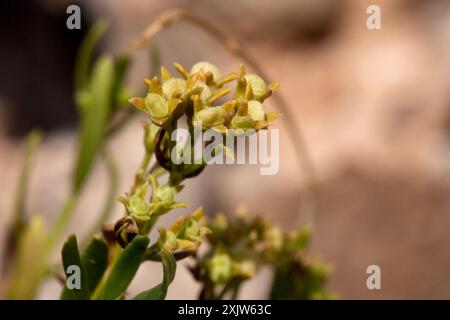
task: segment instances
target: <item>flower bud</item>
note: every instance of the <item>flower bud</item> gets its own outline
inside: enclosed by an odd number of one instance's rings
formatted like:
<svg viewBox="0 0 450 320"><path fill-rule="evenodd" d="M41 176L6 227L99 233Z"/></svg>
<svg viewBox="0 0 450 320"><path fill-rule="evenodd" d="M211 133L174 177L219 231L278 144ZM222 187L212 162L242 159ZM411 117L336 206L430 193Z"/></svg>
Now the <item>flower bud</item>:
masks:
<svg viewBox="0 0 450 320"><path fill-rule="evenodd" d="M200 228L197 221L193 219L189 219L188 223L187 224L184 236L184 238L192 241L196 241L200 235Z"/></svg>
<svg viewBox="0 0 450 320"><path fill-rule="evenodd" d="M128 208L131 214L140 216L149 214L150 208L150 207L148 203L143 199L137 195L133 195L130 199Z"/></svg>
<svg viewBox="0 0 450 320"><path fill-rule="evenodd" d="M176 236L173 232L169 230L170 231L166 231L165 236L165 246L171 251L173 251L177 249L178 247L178 241Z"/></svg>
<svg viewBox="0 0 450 320"><path fill-rule="evenodd" d="M281 250L281 249L283 245L283 231L278 227L272 227L267 230L265 234L265 238L267 245L268 248L277 251Z"/></svg>
<svg viewBox="0 0 450 320"><path fill-rule="evenodd" d="M261 121L265 119L265 113L264 106L261 102L254 100L252 100L248 102L248 113L254 121Z"/></svg>
<svg viewBox="0 0 450 320"><path fill-rule="evenodd" d="M255 275L257 267L255 263L253 261L249 260L245 260L240 262L235 265L235 274L246 279L250 279L251 278Z"/></svg>
<svg viewBox="0 0 450 320"><path fill-rule="evenodd" d="M208 107L210 108L203 109L196 113L195 116L195 121L201 123L201 124L203 128L209 128L223 124L225 120L226 113L222 107Z"/></svg>
<svg viewBox="0 0 450 320"><path fill-rule="evenodd" d="M201 81L197 81L194 85L192 90L195 90L201 88L201 91L199 95L201 101L205 103L209 100L212 95L211 89L210 89L208 85Z"/></svg>
<svg viewBox="0 0 450 320"><path fill-rule="evenodd" d="M222 253L218 254L216 253L208 262L209 275L211 280L215 283L224 283L228 281L231 277L232 273L232 260L228 254Z"/></svg>
<svg viewBox="0 0 450 320"><path fill-rule="evenodd" d="M255 99L259 99L265 96L268 90L266 85L263 79L262 79L258 76L254 74L246 74L244 77L249 85L252 91L253 95Z"/></svg>
<svg viewBox="0 0 450 320"><path fill-rule="evenodd" d="M146 109L152 118L163 118L168 116L169 109L167 101L165 101L165 99L159 95L154 93L148 93L145 99L145 105Z"/></svg>
<svg viewBox="0 0 450 320"><path fill-rule="evenodd" d="M245 116L239 116L237 115L232 119L231 124L234 129L251 129L254 127L255 123L253 119L249 115Z"/></svg>
<svg viewBox="0 0 450 320"><path fill-rule="evenodd" d="M170 78L170 79L163 83L162 88L163 93L166 98L167 99L171 99L174 93L178 91L182 94L186 91L186 82L184 79L176 78Z"/></svg>
<svg viewBox="0 0 450 320"><path fill-rule="evenodd" d="M208 62L199 62L192 66L191 71L190 69L191 74L193 74L200 71L201 70L205 73L210 72L212 73L214 81L216 82L221 78L221 74L219 69L214 65Z"/></svg>
<svg viewBox="0 0 450 320"><path fill-rule="evenodd" d="M175 194L175 191L172 186L167 185L163 185L165 186L160 186L156 188L154 196L157 199L161 201L164 201L173 202Z"/></svg>

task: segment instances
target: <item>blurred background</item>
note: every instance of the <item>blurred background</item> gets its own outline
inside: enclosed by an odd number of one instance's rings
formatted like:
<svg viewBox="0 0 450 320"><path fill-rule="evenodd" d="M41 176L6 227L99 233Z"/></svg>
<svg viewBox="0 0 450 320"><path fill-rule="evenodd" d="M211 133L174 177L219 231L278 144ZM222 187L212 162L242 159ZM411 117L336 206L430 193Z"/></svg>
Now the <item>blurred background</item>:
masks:
<svg viewBox="0 0 450 320"><path fill-rule="evenodd" d="M289 137L285 121L277 121L280 132L280 170L276 176L260 176L258 166L210 166L199 179L192 180L179 199L191 203L193 208L202 204L209 215L221 210L230 213L240 204L245 203L251 215L264 215L288 229L300 224L313 224L314 232L311 253L331 264L334 270L329 286L340 298L359 299L450 299L450 1L446 0L284 0L280 1L260 0L177 0L120 0L81 1L49 0L22 1L2 0L0 5L0 232L2 239L10 219L23 151L24 136L33 128L44 129L45 135L31 183L28 205L29 213L45 213L49 224L67 194L75 150L77 115L73 100L73 67L77 48L91 25L101 17L109 18L111 24L98 52L116 54L125 50L153 19L168 9L183 8L207 20L241 41L273 81L281 82L279 93L285 97L303 135L319 184L318 206L314 217L302 217L298 207L307 200L307 173L300 171L294 148L297 142ZM174 60L189 67L197 61L207 60L219 66L225 73L235 71L239 61L228 55L220 44L196 27L181 21L158 35L156 41L164 65L170 66ZM142 156L140 118L136 119L109 144L120 166L121 192L126 191ZM107 180L104 168L99 163L88 184L69 232L80 234L88 228L100 206L98 198L104 195ZM181 267L169 292L169 298L195 298L198 290L188 272ZM144 50L135 57L128 84L137 90L143 87L142 79L150 75L149 53ZM242 290L241 298L264 298L269 285L268 272L263 271ZM130 291L139 292L160 279L159 266L149 265L140 272ZM70 3L81 6L82 30L68 30L66 8ZM368 30L366 7L376 3L381 9L381 30ZM381 266L381 290L368 290L366 268L373 264ZM59 291L57 281L49 280L42 288L39 298L56 298ZM114 218L120 217L121 207L117 203ZM169 215L163 223L170 223L175 217Z"/></svg>

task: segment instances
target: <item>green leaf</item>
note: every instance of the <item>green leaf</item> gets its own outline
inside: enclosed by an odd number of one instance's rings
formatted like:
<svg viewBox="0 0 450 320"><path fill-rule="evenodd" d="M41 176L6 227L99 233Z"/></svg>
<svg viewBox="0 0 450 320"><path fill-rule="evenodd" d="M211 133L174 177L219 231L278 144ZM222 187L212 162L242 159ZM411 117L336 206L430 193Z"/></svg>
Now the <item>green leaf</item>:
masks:
<svg viewBox="0 0 450 320"><path fill-rule="evenodd" d="M106 242L100 238L94 237L84 251L81 256L81 261L83 269L86 274L87 281L88 287L90 293L94 292L94 291L101 279L107 267L108 263L108 246ZM72 291L65 286L61 296L61 300L66 300L74 298Z"/></svg>
<svg viewBox="0 0 450 320"><path fill-rule="evenodd" d="M125 78L130 62L130 57L126 55L122 55L114 59L114 76L111 93L112 105L113 112L114 111L123 106L129 106L128 99L129 97L126 96L127 90L123 87Z"/></svg>
<svg viewBox="0 0 450 320"><path fill-rule="evenodd" d="M126 290L133 279L142 261L150 239L146 236L139 235L132 240L122 252L105 283L103 290L100 296L100 299L107 300L113 300L119 298Z"/></svg>
<svg viewBox="0 0 450 320"><path fill-rule="evenodd" d="M12 257L16 247L18 239L21 237L23 230L26 225L26 202L30 177L34 166L37 150L42 140L42 133L34 129L27 137L25 154L15 197L13 221L7 236L6 257Z"/></svg>
<svg viewBox="0 0 450 320"><path fill-rule="evenodd" d="M89 300L90 294L86 271L82 263L79 252L76 237L75 235L71 235L64 244L61 252L62 256L62 260L65 273L66 273L69 266L79 266L81 274L80 285L79 289L73 288L75 289L70 290L76 300Z"/></svg>
<svg viewBox="0 0 450 320"><path fill-rule="evenodd" d="M75 86L76 90L82 89L88 85L89 81L89 74L90 66L92 58L92 53L96 44L107 29L108 23L104 20L100 20L90 29L87 35L84 39L81 45L77 55L75 66Z"/></svg>
<svg viewBox="0 0 450 320"><path fill-rule="evenodd" d="M161 300L165 299L170 283L172 282L175 276L176 270L176 261L172 253L167 250L163 248L159 254L161 258L163 266L163 282L154 287L137 295L134 299L137 300Z"/></svg>
<svg viewBox="0 0 450 320"><path fill-rule="evenodd" d="M79 148L74 177L73 191L78 192L87 177L97 153L102 144L105 132L105 128L112 108L112 92L114 77L114 65L111 58L106 56L99 59L94 67L91 81L89 86L84 93L86 97L78 101L80 105L80 127Z"/></svg>
<svg viewBox="0 0 450 320"><path fill-rule="evenodd" d="M44 222L41 216L34 215L26 226L23 232L23 236L19 239L17 248L16 257L11 270L11 275L9 278L9 285L6 296L7 299L33 299L47 267L46 262L47 256L48 233L45 227Z"/></svg>

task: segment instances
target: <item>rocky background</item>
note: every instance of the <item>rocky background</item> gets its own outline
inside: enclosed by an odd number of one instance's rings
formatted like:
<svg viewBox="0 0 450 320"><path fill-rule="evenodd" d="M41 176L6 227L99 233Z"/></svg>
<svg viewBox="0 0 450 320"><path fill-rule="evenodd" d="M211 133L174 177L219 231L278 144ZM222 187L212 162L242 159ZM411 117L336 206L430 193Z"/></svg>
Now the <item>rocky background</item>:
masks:
<svg viewBox="0 0 450 320"><path fill-rule="evenodd" d="M290 229L296 222L313 224L314 234L311 252L331 264L334 270L329 287L343 298L357 299L400 298L425 299L450 299L450 0L339 0L231 0L163 1L121 0L78 1L82 9L83 27L81 31L68 31L65 27L67 1L41 0L13 4L9 1L2 2L0 25L0 201L0 234L4 234L10 215L23 149L23 135L33 127L45 128L46 135L32 180L29 205L30 212L47 214L50 224L67 191L74 151L76 114L72 100L71 72L77 46L88 28L100 16L110 17L111 27L101 48L103 52L120 53L159 14L171 8L182 7L206 19L240 39L271 78L281 83L280 92L286 99L302 132L319 181L318 207L314 217L301 215L298 205L306 201L306 173L300 171L293 148L296 141L290 139L285 122L279 121L281 143L280 170L277 176L259 176L257 166L228 166L208 168L202 177L189 183L179 200L191 202L193 207L202 204L210 215L221 209L231 213L238 204L245 203L252 214L262 214ZM196 61L207 59L227 71L233 71L239 62L227 54L220 45L199 29L182 22L161 33L156 40L165 64L177 61L189 66ZM142 156L139 120L138 118L110 143L121 169L121 191L125 191ZM97 198L103 194L107 180L102 166L98 165L84 194L70 231L81 235L88 227L99 207ZM195 298L197 289L187 271L179 268L178 276L169 292L169 298ZM244 289L241 298L263 298L269 282L267 269ZM148 53L142 52L137 56L128 83L137 87L149 72ZM130 291L139 291L160 279L160 268L148 263L148 269L142 270ZM366 267L373 264L380 265L382 274L382 289L370 291L366 286ZM367 8L372 3L381 7L382 30L369 31L366 26ZM56 298L59 284L49 280L43 287L40 298ZM120 215L120 205L116 205L116 216ZM165 222L175 219L170 215Z"/></svg>

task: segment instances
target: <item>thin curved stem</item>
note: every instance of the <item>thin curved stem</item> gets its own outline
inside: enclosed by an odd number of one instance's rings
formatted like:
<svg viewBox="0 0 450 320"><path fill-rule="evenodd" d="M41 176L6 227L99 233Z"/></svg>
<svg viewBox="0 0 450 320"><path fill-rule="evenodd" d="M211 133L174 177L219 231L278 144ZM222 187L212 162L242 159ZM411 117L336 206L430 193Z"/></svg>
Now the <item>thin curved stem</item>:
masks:
<svg viewBox="0 0 450 320"><path fill-rule="evenodd" d="M118 192L119 178L118 172L117 165L111 153L105 150L101 154L104 160L109 180L109 186L107 195L105 199L103 207L100 214L90 230L86 235L86 238L80 243L82 243L81 247L85 247L85 246L92 235L101 230L104 223L109 218L112 213L115 202L114 199Z"/></svg>

